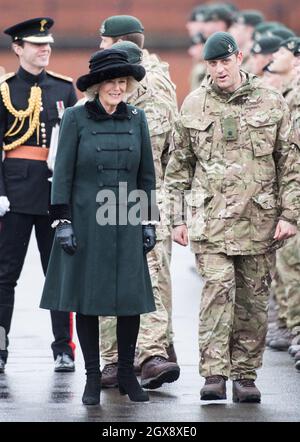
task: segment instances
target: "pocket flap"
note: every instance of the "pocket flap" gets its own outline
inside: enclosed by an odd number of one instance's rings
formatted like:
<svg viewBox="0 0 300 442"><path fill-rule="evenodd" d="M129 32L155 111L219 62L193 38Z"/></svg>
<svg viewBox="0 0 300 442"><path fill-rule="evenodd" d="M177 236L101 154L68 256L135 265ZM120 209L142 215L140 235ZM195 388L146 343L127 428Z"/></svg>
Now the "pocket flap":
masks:
<svg viewBox="0 0 300 442"><path fill-rule="evenodd" d="M204 191L197 190L193 190L190 192L186 192L185 194L185 198L186 202L189 207L199 207L204 206L204 204L208 202L215 196Z"/></svg>
<svg viewBox="0 0 300 442"><path fill-rule="evenodd" d="M282 116L282 114L280 110L279 112L275 112L271 114L269 114L264 112L258 113L254 115L246 117L246 120L248 124L256 128L267 126L275 125L276 124L281 120Z"/></svg>
<svg viewBox="0 0 300 442"><path fill-rule="evenodd" d="M182 120L183 126L187 128L194 129L201 131L206 131L214 122L214 120L210 119L201 120L201 121L197 119L192 120L187 118L188 117L183 117Z"/></svg>
<svg viewBox="0 0 300 442"><path fill-rule="evenodd" d="M257 195L252 196L252 199L253 201L264 209L272 209L277 207L277 204L276 199L274 195L270 195L266 193L262 193Z"/></svg>

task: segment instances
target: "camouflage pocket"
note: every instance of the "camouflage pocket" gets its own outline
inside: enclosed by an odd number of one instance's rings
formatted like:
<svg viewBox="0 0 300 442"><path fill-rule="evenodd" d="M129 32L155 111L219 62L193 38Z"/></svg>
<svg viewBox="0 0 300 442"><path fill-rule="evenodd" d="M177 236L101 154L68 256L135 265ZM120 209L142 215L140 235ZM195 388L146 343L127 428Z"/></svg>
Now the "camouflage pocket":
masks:
<svg viewBox="0 0 300 442"><path fill-rule="evenodd" d="M206 241L208 238L208 231L207 220L209 215L210 209L210 203L213 198L213 195L206 194L198 192L192 192L184 196L187 204L187 223L189 238L192 241Z"/></svg>
<svg viewBox="0 0 300 442"><path fill-rule="evenodd" d="M213 137L214 121L210 119L206 119L202 121L194 120L184 121L184 126L189 129L191 143L195 153L198 158L206 161L211 158Z"/></svg>
<svg viewBox="0 0 300 442"><path fill-rule="evenodd" d="M277 132L277 124L271 119L263 121L256 120L254 117L249 117L247 120L253 153L257 163L255 166L255 178L263 180L268 180L275 177L276 171L274 161L272 156L276 140Z"/></svg>
<svg viewBox="0 0 300 442"><path fill-rule="evenodd" d="M274 195L270 195L266 193L261 193L252 197L251 220L251 239L254 241L269 241L273 238L278 220L278 209L276 199Z"/></svg>

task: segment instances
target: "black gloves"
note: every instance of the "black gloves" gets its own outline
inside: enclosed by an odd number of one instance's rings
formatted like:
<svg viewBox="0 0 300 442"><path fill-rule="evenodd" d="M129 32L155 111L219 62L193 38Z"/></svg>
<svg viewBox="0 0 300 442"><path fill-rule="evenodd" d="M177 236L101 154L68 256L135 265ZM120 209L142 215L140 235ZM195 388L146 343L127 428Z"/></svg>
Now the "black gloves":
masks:
<svg viewBox="0 0 300 442"><path fill-rule="evenodd" d="M143 245L144 253L146 254L151 251L154 247L156 243L156 238L155 225L147 224L149 225L142 225L143 239Z"/></svg>
<svg viewBox="0 0 300 442"><path fill-rule="evenodd" d="M61 223L57 225L56 230L56 240L67 254L72 255L75 253L77 247L77 243L76 238L75 238L73 229L72 224L66 223Z"/></svg>

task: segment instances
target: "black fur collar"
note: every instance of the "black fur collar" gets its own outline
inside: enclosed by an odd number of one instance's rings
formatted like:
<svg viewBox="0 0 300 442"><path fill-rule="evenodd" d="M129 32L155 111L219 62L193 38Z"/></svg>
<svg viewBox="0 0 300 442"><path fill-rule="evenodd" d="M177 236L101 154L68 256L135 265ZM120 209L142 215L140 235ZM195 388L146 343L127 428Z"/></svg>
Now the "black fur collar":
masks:
<svg viewBox="0 0 300 442"><path fill-rule="evenodd" d="M108 114L100 102L98 98L96 98L92 101L88 101L85 103L85 107L90 117L91 118L97 121L102 120L114 119L118 119L120 120L128 118L128 112L126 103L122 102L119 103L116 110L113 114Z"/></svg>

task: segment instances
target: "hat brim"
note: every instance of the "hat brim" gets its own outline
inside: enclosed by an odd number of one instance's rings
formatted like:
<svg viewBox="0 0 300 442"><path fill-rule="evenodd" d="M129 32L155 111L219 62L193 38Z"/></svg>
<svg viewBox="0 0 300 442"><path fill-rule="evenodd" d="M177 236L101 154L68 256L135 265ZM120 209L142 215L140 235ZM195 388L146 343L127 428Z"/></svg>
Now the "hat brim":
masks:
<svg viewBox="0 0 300 442"><path fill-rule="evenodd" d="M50 43L54 43L54 40L51 34L46 36L33 36L23 37L22 40L23 41L38 44Z"/></svg>
<svg viewBox="0 0 300 442"><path fill-rule="evenodd" d="M94 85L110 79L115 79L115 78L131 76L137 81L141 81L144 77L146 73L144 67L140 65L125 64L116 64L110 67L104 68L96 72L87 74L82 76L78 78L76 84L78 89L82 92L86 91L90 87Z"/></svg>

